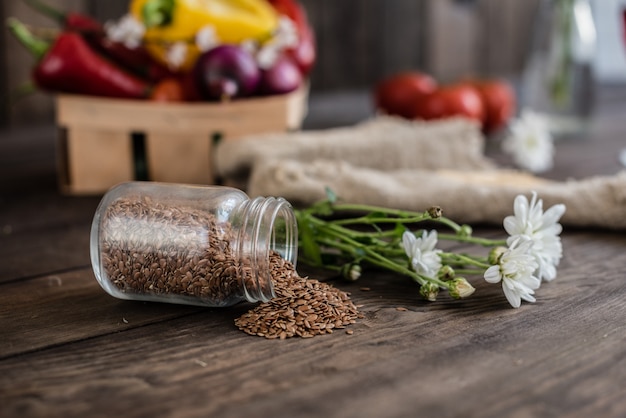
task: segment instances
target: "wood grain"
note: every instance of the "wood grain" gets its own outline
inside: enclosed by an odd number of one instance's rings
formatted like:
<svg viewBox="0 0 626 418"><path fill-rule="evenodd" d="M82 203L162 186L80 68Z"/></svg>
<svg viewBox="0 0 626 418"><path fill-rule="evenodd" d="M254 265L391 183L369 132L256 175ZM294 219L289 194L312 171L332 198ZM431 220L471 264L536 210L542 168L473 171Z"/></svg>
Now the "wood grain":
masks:
<svg viewBox="0 0 626 418"><path fill-rule="evenodd" d="M224 310L115 300L98 286L89 265L88 240L90 223L99 197L62 197L55 183L54 128L7 134L0 143L0 377L0 417L93 417L198 416L397 417L418 416L467 417L589 416L622 417L626 412L626 289L623 284L626 261L626 239L622 232L566 228L562 235L564 252L556 281L542 284L534 304L524 303L520 309L510 309L499 285L490 285L479 277L470 278L477 290L473 297L458 302L444 296L432 304L421 299L416 284L401 276L368 269L356 283L332 279L334 285L349 292L366 316L351 328L353 336L341 331L311 339L267 340L241 333L232 321L252 306L244 303ZM617 172L616 153L624 144L623 114L625 93L612 88L605 92L589 138L557 143L557 165L546 175L559 179ZM307 126L313 129L366 117L369 112L359 94L352 106L348 96L314 100ZM502 229L474 226L478 235L503 236ZM300 274L318 278L319 272L299 266Z"/></svg>
<svg viewBox="0 0 626 418"><path fill-rule="evenodd" d="M626 310L622 302L625 295L618 271L605 273L593 285L580 268L600 269L603 263L594 250L612 248L604 255L623 265L626 261L626 242L615 234L598 234L591 244L587 233L568 234L564 244L568 251L561 268L561 278L541 288L536 305L525 304L520 310L511 310L497 287L479 284L476 297L460 302L444 299L432 305L417 299L416 285L402 278L381 275L364 277L360 284L336 284L352 293L353 299L362 305L366 318L354 326L354 336L341 332L308 340L270 341L245 335L234 328L232 321L245 307L199 312L161 323L124 327L118 316L126 316L134 325L143 308L124 313L95 295L88 299L84 291L69 292L63 297L79 305L98 304L98 311L88 310L83 318L66 317L74 329L92 324L102 335L0 362L0 399L9 412L35 416L44 411L62 415L127 413L131 407L135 416L174 414L182 416L210 415L229 416L406 416L417 408L427 416L503 416L514 410L518 416L564 414L583 417L588 410L608 417L626 409L622 391L624 386ZM366 292L358 290L363 284L372 289ZM407 307L408 311L396 311L397 306ZM103 330L98 322L110 322ZM63 323L63 316L52 322Z"/></svg>

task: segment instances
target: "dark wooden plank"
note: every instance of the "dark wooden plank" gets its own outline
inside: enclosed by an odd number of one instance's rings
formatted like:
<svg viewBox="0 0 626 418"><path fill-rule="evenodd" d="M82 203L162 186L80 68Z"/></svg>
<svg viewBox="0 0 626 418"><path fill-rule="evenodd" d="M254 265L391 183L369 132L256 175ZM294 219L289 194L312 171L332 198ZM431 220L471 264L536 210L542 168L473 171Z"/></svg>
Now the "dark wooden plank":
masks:
<svg viewBox="0 0 626 418"><path fill-rule="evenodd" d="M89 265L89 231L92 218L100 198L99 196L85 197L74 197L62 196L57 189L56 159L54 145L56 129L50 125L18 131L6 131L0 143L0 250L0 282L25 277L30 277L54 271L61 271Z"/></svg>
<svg viewBox="0 0 626 418"><path fill-rule="evenodd" d="M620 234L572 232L563 237L567 251L557 280L540 288L536 305L524 304L518 311L509 308L499 288L479 281L477 295L465 301L422 302L417 296L416 285L403 278L385 275L365 276L361 282L338 285L352 291L355 302L364 304L365 318L355 325L352 337L342 332L309 340L268 341L238 332L231 322L245 307L203 312L171 320L0 360L0 401L7 416L91 416L121 414L128 416L174 415L179 416L412 416L417 411L426 416L618 416L626 410L623 388L626 383L626 310L621 268L626 262L626 242ZM70 312L56 319L57 325L88 326L90 319L74 318ZM118 325L120 311L108 319ZM357 289L365 284L373 290L365 292Z"/></svg>
<svg viewBox="0 0 626 418"><path fill-rule="evenodd" d="M89 225L57 225L26 233L14 233L5 231L0 237L0 247L2 251L0 258L0 283L44 275L52 272L56 273L78 268L84 268L90 266L89 251Z"/></svg>
<svg viewBox="0 0 626 418"><path fill-rule="evenodd" d="M65 273L49 274L39 278L0 285L0 359L36 350L137 327L197 311L202 308L184 306L122 301L109 296L98 284L92 271L88 268Z"/></svg>

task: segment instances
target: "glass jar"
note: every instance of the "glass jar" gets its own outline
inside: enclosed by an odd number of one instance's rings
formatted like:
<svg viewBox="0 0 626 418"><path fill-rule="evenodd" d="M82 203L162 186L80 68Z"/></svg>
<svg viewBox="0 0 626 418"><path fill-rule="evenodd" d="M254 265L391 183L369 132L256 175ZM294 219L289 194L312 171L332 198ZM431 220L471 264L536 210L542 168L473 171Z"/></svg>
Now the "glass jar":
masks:
<svg viewBox="0 0 626 418"><path fill-rule="evenodd" d="M593 112L595 88L593 61L596 45L596 29L589 0L542 0L537 11L530 52L522 76L521 95L520 99L522 106L542 114L547 120L550 130L555 137L572 137L580 135L587 130Z"/></svg>
<svg viewBox="0 0 626 418"><path fill-rule="evenodd" d="M91 228L90 249L92 266L97 280L106 292L117 298L208 306L229 306L241 301L266 301L274 297L270 268L270 258L277 254L295 266L297 255L297 223L291 205L283 198L265 197L249 198L244 192L230 187L180 185L146 182L128 182L114 187L105 194L96 211Z"/></svg>

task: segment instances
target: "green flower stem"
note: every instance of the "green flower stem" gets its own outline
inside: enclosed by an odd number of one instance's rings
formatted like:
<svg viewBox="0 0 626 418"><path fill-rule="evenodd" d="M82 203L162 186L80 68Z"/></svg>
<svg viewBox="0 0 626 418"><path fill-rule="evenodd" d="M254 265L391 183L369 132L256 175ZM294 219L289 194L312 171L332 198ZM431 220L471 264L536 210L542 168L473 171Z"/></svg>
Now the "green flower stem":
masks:
<svg viewBox="0 0 626 418"><path fill-rule="evenodd" d="M503 246L507 246L506 240L499 240L484 238L469 236L463 236L452 234L443 234L439 233L437 237L441 240L453 241L470 243L488 247Z"/></svg>
<svg viewBox="0 0 626 418"><path fill-rule="evenodd" d="M421 216L408 218L391 218L383 217L379 218L369 217L366 216L364 217L343 219L331 221L328 222L338 225L370 225L390 223L396 224L400 223L405 224L422 222L426 220L430 220L430 218Z"/></svg>
<svg viewBox="0 0 626 418"><path fill-rule="evenodd" d="M359 222L351 222L351 219L341 220L342 224L359 223L372 224L377 222L394 223L415 223L429 220L444 224L457 232L461 230L461 226L450 219L443 217L434 218L427 212L416 212L393 209L376 206L357 204L336 204L332 205L333 211L338 212L344 211L355 212L381 213L394 216L397 218L370 218L366 217L354 218Z"/></svg>
<svg viewBox="0 0 626 418"><path fill-rule="evenodd" d="M375 251L370 247L352 239L349 235L345 233L345 229L332 224L327 223L316 218L312 217L308 219L317 225L320 231L324 231L324 235L330 238L335 238L331 240L320 238L317 241L329 247L341 250L359 258L363 259L373 264L401 274L407 275L422 285L427 282L431 282L439 286L447 288L447 283L435 278L425 277L414 272L408 268L393 261L381 255L379 252Z"/></svg>
<svg viewBox="0 0 626 418"><path fill-rule="evenodd" d="M474 257L462 254L450 253L441 253L440 255L444 264L448 264L455 263L463 265L469 265L478 267L484 269L491 267L492 266L481 259L477 258L479 257L474 258Z"/></svg>
<svg viewBox="0 0 626 418"><path fill-rule="evenodd" d="M478 275L482 276L483 275L485 270L483 269L456 269L454 270L456 275Z"/></svg>

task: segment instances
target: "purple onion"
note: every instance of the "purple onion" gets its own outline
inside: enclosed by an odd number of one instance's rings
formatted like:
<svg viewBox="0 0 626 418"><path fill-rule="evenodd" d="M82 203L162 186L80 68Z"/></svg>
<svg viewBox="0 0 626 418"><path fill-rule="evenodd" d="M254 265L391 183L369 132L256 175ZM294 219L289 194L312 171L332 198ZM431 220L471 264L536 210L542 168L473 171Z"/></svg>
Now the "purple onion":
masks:
<svg viewBox="0 0 626 418"><path fill-rule="evenodd" d="M247 51L237 46L231 45L220 45L202 54L198 59L194 68L194 76L202 94L207 99L221 100L233 97L250 96L256 92L261 79L261 73L253 56Z"/></svg>
<svg viewBox="0 0 626 418"><path fill-rule="evenodd" d="M301 72L296 64L287 56L281 56L271 68L261 72L261 85L260 89L263 94L282 94L290 92L296 89L301 85L303 80Z"/></svg>

